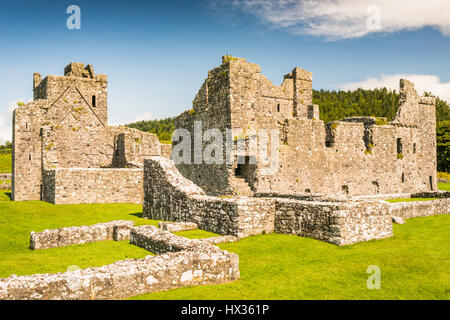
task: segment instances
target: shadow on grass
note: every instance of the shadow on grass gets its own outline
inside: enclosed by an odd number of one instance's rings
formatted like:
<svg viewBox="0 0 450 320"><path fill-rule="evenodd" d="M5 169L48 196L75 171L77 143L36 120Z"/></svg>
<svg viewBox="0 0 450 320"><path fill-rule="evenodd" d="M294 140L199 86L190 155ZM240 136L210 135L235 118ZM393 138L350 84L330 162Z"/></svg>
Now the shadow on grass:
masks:
<svg viewBox="0 0 450 320"><path fill-rule="evenodd" d="M129 215L137 216L135 217L142 218L143 217L143 213L141 212L139 213L132 213Z"/></svg>

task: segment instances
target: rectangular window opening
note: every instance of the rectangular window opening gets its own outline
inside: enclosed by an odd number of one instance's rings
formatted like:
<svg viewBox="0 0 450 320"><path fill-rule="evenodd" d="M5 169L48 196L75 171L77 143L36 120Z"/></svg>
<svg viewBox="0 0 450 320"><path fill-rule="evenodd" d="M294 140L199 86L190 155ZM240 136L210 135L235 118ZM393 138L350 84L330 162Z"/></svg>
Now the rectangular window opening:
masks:
<svg viewBox="0 0 450 320"><path fill-rule="evenodd" d="M94 94L92 97L92 107L96 107L96 97Z"/></svg>
<svg viewBox="0 0 450 320"><path fill-rule="evenodd" d="M343 185L342 188L342 192L347 195L349 194L349 190L348 185Z"/></svg>

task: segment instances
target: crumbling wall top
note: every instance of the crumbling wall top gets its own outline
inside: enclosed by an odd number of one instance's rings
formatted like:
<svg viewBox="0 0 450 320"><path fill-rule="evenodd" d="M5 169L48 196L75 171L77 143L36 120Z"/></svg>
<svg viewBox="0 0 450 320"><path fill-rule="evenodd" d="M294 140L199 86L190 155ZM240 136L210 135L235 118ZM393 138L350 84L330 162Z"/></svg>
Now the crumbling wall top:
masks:
<svg viewBox="0 0 450 320"><path fill-rule="evenodd" d="M86 78L95 79L95 74L92 65L88 65L85 67L83 63L78 63L72 62L66 66L64 70L64 75L66 76L70 76Z"/></svg>

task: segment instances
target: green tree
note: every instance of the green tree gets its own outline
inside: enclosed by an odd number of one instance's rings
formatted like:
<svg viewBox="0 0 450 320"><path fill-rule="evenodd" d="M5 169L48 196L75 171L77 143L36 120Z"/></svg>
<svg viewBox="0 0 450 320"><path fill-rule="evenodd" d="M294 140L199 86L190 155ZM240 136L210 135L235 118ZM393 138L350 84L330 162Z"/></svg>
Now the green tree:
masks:
<svg viewBox="0 0 450 320"><path fill-rule="evenodd" d="M437 138L437 163L438 171L445 172L450 172L450 121L443 121L438 123L436 132Z"/></svg>

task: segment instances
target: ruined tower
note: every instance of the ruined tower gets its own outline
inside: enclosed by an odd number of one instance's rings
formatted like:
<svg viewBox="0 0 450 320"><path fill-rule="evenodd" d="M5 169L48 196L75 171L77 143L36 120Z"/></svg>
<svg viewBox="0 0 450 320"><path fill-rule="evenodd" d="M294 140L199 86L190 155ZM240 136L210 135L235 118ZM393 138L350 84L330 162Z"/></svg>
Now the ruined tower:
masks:
<svg viewBox="0 0 450 320"><path fill-rule="evenodd" d="M64 68L64 76L56 76L50 75L43 79L39 73L33 73L33 92L34 100L15 109L13 116L12 197L14 201L50 199L49 202L82 203L94 201L126 202L132 195L141 193L142 181L134 181L136 172L127 171L117 172L85 171L75 168L141 168L144 156L161 155L161 147L156 135L125 127L107 126L108 113L107 106L107 76L103 74L95 74L93 67L82 63L71 63ZM111 178L110 187L121 182L112 178L115 175L120 175L121 179L130 178L125 197L121 197L120 191L112 198L97 196L96 193L112 194L100 184L95 187L88 185L100 181L94 177ZM68 183L62 188L58 188L58 183ZM60 169L70 169L70 178L66 172ZM114 190L119 190L126 184L122 183L122 186L118 185ZM129 190L134 183L136 190ZM79 184L72 183L67 179L72 179ZM83 181L88 178L92 181Z"/></svg>
<svg viewBox="0 0 450 320"><path fill-rule="evenodd" d="M234 130L232 162L220 164L215 163L177 164L178 169L184 176L203 188L209 195L292 193L311 193L361 195L407 193L436 190L435 98L429 97L420 97L414 89L414 85L405 79L400 82L400 105L395 119L389 123L385 119L374 117L352 117L326 124L320 119L319 106L313 104L312 73L300 68L294 68L291 73L286 74L281 85L277 87L261 73L261 67L242 58L224 56L220 66L211 70L193 102L192 111L181 114L175 121L175 128L185 129L193 133L194 123L202 122L203 129L218 128L225 135L226 129ZM249 148L239 153L236 147L242 138L247 145L261 130L278 132L278 137L269 137L266 157L277 161L267 161ZM193 154L202 154L209 142L204 142ZM224 138L224 151L227 143Z"/></svg>

